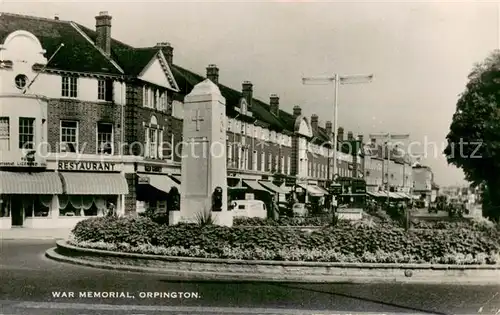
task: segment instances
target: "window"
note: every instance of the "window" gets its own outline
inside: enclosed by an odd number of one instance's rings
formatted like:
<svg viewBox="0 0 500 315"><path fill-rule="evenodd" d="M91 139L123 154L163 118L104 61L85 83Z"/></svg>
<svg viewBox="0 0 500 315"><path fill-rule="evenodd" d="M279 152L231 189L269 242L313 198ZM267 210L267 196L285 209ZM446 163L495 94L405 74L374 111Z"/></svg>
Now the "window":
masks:
<svg viewBox="0 0 500 315"><path fill-rule="evenodd" d="M291 173L291 158L289 155L287 158L287 172L289 176Z"/></svg>
<svg viewBox="0 0 500 315"><path fill-rule="evenodd" d="M77 96L77 77L62 76L62 95L63 97L67 97L76 98Z"/></svg>
<svg viewBox="0 0 500 315"><path fill-rule="evenodd" d="M267 170L269 173L272 169L272 160L273 158L271 153L269 153L268 156Z"/></svg>
<svg viewBox="0 0 500 315"><path fill-rule="evenodd" d="M227 144L227 162L229 167L233 167L233 147L232 143L228 141Z"/></svg>
<svg viewBox="0 0 500 315"><path fill-rule="evenodd" d="M258 155L256 150L253 151L252 160L252 168L255 172L257 169L258 164L257 158L258 160Z"/></svg>
<svg viewBox="0 0 500 315"><path fill-rule="evenodd" d="M244 157L245 159L244 152L244 148L241 146L239 146L238 153L238 158L239 164L238 168L240 169L244 169L245 167L245 162Z"/></svg>
<svg viewBox="0 0 500 315"><path fill-rule="evenodd" d="M0 117L0 151L9 151L10 149L10 126L9 117Z"/></svg>
<svg viewBox="0 0 500 315"><path fill-rule="evenodd" d="M149 130L149 142L150 152L149 157L154 158L158 158L158 130L154 128L148 128Z"/></svg>
<svg viewBox="0 0 500 315"><path fill-rule="evenodd" d="M143 105L144 107L148 107L149 105L149 90L148 88L144 86L143 89Z"/></svg>
<svg viewBox="0 0 500 315"><path fill-rule="evenodd" d="M63 120L61 123L61 152L78 152L78 122L74 121Z"/></svg>
<svg viewBox="0 0 500 315"><path fill-rule="evenodd" d="M97 153L100 154L113 154L113 125L109 123L98 123L97 126Z"/></svg>
<svg viewBox="0 0 500 315"><path fill-rule="evenodd" d="M261 152L261 158L260 163L261 161L260 166L260 171L265 171L265 153L263 152Z"/></svg>
<svg viewBox="0 0 500 315"><path fill-rule="evenodd" d="M33 118L26 118L23 117L19 118L19 148L22 149L33 149L34 147L34 123L35 119Z"/></svg>
<svg viewBox="0 0 500 315"><path fill-rule="evenodd" d="M113 81L111 80L98 80L98 100L109 101L113 101Z"/></svg>
<svg viewBox="0 0 500 315"><path fill-rule="evenodd" d="M22 74L15 76L15 84L18 89L24 89L26 87L28 80L27 76L23 74Z"/></svg>
<svg viewBox="0 0 500 315"><path fill-rule="evenodd" d="M154 109L158 109L159 105L159 98L158 100L159 94L157 90L153 90L155 91L152 91L152 99L153 103L152 106Z"/></svg>
<svg viewBox="0 0 500 315"><path fill-rule="evenodd" d="M280 172L283 174L285 174L285 164L284 166L285 161L284 156L281 156L280 167Z"/></svg>

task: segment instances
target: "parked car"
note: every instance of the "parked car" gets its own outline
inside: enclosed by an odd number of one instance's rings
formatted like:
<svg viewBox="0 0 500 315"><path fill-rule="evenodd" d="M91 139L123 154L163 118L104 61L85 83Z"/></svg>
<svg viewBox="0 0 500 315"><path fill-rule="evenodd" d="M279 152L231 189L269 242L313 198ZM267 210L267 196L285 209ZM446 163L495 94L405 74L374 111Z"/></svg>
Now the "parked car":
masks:
<svg viewBox="0 0 500 315"><path fill-rule="evenodd" d="M267 218L267 211L266 206L264 202L259 200L235 200L231 202L231 209L234 217L247 217L252 218L250 217L263 218Z"/></svg>
<svg viewBox="0 0 500 315"><path fill-rule="evenodd" d="M308 216L309 211L307 206L303 203L295 203L292 208L293 215L299 217L304 217Z"/></svg>

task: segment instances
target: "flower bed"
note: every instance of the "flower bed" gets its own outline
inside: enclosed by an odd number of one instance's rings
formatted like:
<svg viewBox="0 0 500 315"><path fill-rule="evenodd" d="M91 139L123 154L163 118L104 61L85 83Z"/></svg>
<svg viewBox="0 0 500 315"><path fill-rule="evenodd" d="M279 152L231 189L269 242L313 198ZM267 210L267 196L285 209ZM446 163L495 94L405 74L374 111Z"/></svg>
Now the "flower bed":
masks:
<svg viewBox="0 0 500 315"><path fill-rule="evenodd" d="M75 238L73 244L80 246L106 249L140 253L149 253L178 256L243 259L252 260L292 260L338 262L375 262L454 263L473 264L484 263L493 264L497 262L500 247L499 240L484 232L465 228L452 230L418 230L406 232L402 229L383 226L344 226L340 228L325 228L311 232L304 232L276 226L264 226L260 228L237 226L231 228L218 226L200 226L193 224L184 224L173 226L159 225L146 218L92 218L78 223L73 231Z"/></svg>

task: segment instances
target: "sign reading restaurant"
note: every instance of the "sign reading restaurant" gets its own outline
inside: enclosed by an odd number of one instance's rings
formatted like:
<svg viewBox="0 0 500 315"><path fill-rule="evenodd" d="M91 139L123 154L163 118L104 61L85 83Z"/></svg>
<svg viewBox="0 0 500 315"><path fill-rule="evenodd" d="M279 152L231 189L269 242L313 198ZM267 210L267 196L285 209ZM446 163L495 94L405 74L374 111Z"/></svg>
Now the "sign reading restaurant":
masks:
<svg viewBox="0 0 500 315"><path fill-rule="evenodd" d="M58 161L58 169L68 171L115 171L115 163L109 162L98 162L64 161Z"/></svg>

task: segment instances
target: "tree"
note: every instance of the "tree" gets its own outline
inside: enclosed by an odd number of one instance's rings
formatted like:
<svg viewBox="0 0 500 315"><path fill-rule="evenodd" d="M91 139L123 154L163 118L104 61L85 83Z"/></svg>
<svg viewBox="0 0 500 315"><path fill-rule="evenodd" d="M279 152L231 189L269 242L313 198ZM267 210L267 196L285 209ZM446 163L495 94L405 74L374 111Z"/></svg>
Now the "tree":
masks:
<svg viewBox="0 0 500 315"><path fill-rule="evenodd" d="M456 111L453 117L447 137L447 146L444 150L448 163L457 166L464 171L466 179L476 186L483 185L487 188L488 202L488 207L483 207L483 215L498 222L500 215L500 51L494 51L484 62L475 65L469 76L465 91L461 94L456 106Z"/></svg>

